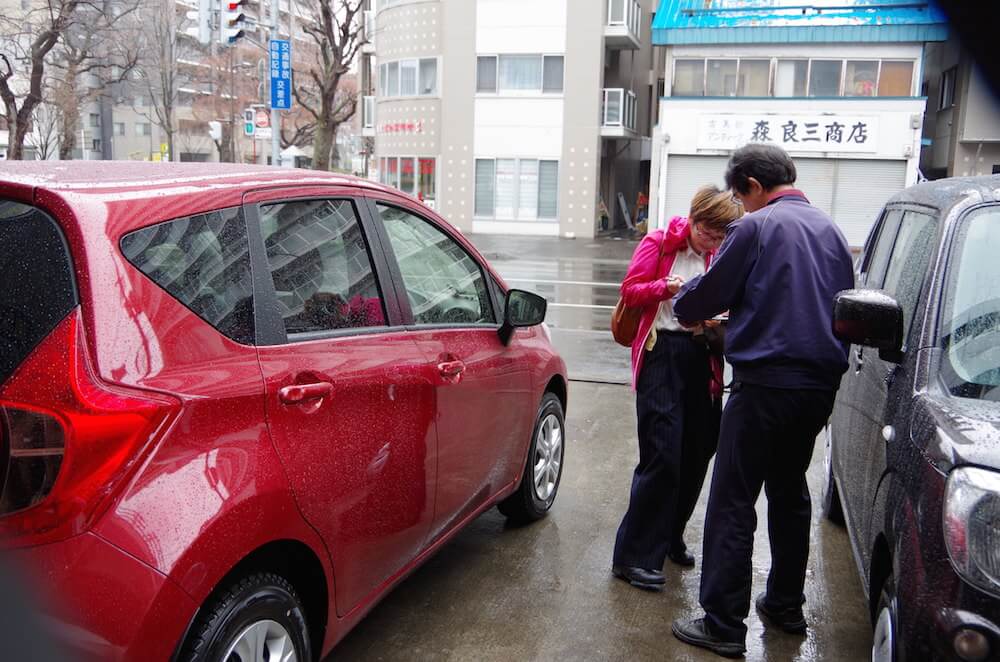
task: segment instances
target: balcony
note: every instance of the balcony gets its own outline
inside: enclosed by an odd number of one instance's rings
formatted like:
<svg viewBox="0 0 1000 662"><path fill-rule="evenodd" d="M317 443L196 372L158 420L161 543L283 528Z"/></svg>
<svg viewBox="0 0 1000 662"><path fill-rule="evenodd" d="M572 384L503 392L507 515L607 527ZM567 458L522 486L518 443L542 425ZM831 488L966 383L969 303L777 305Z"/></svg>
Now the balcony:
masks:
<svg viewBox="0 0 1000 662"><path fill-rule="evenodd" d="M366 43L361 47L361 52L367 54L375 54L375 10L365 10L363 13L363 33Z"/></svg>
<svg viewBox="0 0 1000 662"><path fill-rule="evenodd" d="M641 47L642 9L637 0L608 0L607 9L607 21L605 27L605 44L611 48L635 50Z"/></svg>
<svg viewBox="0 0 1000 662"><path fill-rule="evenodd" d="M621 88L604 88L603 93L603 98L601 118L601 136L607 138L632 138L636 136L636 96L632 91Z"/></svg>
<svg viewBox="0 0 1000 662"><path fill-rule="evenodd" d="M375 96L363 96L362 119L362 135L368 137L373 137L376 135L375 122Z"/></svg>

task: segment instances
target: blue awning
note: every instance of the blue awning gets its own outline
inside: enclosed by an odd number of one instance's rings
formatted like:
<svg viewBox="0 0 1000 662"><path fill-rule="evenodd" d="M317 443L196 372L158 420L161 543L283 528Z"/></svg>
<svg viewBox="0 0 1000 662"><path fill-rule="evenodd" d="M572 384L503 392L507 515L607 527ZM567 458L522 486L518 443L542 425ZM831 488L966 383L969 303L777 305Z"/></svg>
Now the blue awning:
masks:
<svg viewBox="0 0 1000 662"><path fill-rule="evenodd" d="M652 25L653 43L657 45L700 44L813 43L850 42L913 42L944 41L947 37L947 17L932 1L891 0L661 0Z"/></svg>

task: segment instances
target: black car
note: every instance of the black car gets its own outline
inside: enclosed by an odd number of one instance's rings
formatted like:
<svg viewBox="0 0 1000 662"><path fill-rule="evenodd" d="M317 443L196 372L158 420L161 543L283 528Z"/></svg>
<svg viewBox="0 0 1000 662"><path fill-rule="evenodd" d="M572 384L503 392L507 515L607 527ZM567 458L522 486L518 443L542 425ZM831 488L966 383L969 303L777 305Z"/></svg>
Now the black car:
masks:
<svg viewBox="0 0 1000 662"><path fill-rule="evenodd" d="M1000 660L1000 196L1000 176L950 179L913 186L892 198L874 227L856 266L856 289L840 293L834 303L834 328L840 338L852 342L849 368L844 378L826 436L827 477L822 508L829 519L846 523L875 628L872 660Z"/></svg>

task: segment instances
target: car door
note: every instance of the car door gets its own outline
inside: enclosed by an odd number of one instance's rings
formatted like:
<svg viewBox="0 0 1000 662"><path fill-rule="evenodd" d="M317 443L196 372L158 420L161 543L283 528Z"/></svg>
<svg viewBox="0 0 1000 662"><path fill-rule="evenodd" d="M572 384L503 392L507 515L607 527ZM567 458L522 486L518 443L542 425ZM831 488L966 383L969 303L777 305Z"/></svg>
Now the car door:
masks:
<svg viewBox="0 0 1000 662"><path fill-rule="evenodd" d="M878 350L869 347L859 351L856 369L858 374L857 404L854 427L858 441L857 454L862 462L858 476L863 489L858 491L862 500L857 520L858 540L867 544L860 545L864 563L868 568L873 507L880 481L891 468L889 462L891 445L901 441L908 428L895 419L897 411L909 411L909 401L913 396L913 379L916 351L909 351L911 339L918 338L918 307L931 258L937 247L937 216L927 210L905 209L903 213L881 286L882 290L897 300L903 310L903 361L897 364L880 358Z"/></svg>
<svg viewBox="0 0 1000 662"><path fill-rule="evenodd" d="M849 352L849 365L837 395L837 402L831 420L833 438L832 459L841 482L841 498L848 524L855 530L859 514L866 506L863 494L863 481L858 479L864 473L863 444L856 427L858 418L857 411L861 401L862 382L865 377L861 374L864 363L864 347L852 345ZM889 208L885 209L872 234L859 261L856 276L856 288L877 289L881 287L903 213L900 208Z"/></svg>
<svg viewBox="0 0 1000 662"><path fill-rule="evenodd" d="M370 209L379 227L400 293L398 297L405 322L429 364L437 370L438 487L432 536L438 536L466 518L520 474L538 402L532 402L531 373L515 338L509 346L501 342L498 334L500 310L491 296L485 269L447 229L405 202L372 198Z"/></svg>
<svg viewBox="0 0 1000 662"><path fill-rule="evenodd" d="M264 306L260 306L258 325L262 335L259 355L266 388L268 427L304 517L325 539L334 567L337 611L343 616L361 603L418 554L425 544L431 521L436 473L435 390L424 356L404 330L385 261L351 190L318 189L254 193L245 200L252 231L258 233L254 271L263 275Z"/></svg>

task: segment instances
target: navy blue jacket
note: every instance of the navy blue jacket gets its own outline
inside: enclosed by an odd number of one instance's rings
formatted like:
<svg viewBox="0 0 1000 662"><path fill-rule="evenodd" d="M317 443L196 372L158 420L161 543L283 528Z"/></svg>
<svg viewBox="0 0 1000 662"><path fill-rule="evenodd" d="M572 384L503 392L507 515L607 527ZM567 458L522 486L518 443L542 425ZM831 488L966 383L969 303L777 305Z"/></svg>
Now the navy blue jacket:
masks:
<svg viewBox="0 0 1000 662"><path fill-rule="evenodd" d="M837 339L832 332L832 304L836 292L854 287L852 257L841 231L827 214L812 206L800 191L786 190L771 200L767 206L730 224L726 238L708 272L687 282L674 302L674 310L679 319L697 322L729 310L730 318L726 334L726 359L732 364L735 380L778 388L813 389L836 389L846 368L849 345Z"/></svg>

